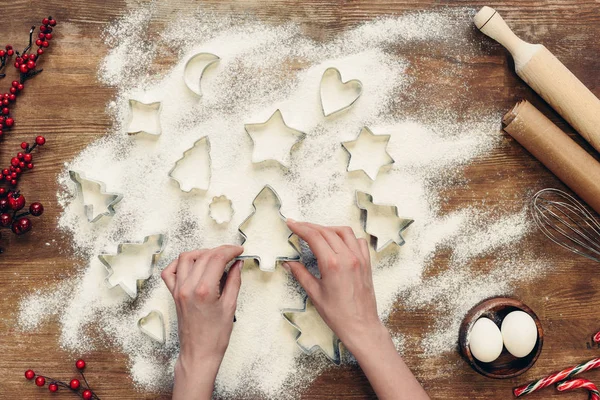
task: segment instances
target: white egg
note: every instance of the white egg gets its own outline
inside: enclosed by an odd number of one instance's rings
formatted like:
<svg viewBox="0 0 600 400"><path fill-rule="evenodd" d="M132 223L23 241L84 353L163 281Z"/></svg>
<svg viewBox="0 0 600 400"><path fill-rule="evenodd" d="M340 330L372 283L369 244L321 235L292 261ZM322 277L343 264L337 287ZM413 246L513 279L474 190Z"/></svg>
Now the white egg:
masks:
<svg viewBox="0 0 600 400"><path fill-rule="evenodd" d="M503 343L501 331L493 321L487 318L479 318L474 324L469 334L468 339L469 347L472 354L479 361L488 363L494 361L500 356L503 348Z"/></svg>
<svg viewBox="0 0 600 400"><path fill-rule="evenodd" d="M514 356L520 358L524 357L531 353L537 341L538 337L537 327L533 318L528 314L522 311L513 311L506 316L502 322L501 327L501 331L505 347Z"/></svg>

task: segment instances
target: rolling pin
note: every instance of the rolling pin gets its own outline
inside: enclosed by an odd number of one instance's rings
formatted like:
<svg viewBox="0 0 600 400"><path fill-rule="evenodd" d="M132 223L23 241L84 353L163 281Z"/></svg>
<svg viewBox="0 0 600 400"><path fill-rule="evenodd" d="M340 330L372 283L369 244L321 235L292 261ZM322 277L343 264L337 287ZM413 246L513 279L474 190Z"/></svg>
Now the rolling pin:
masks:
<svg viewBox="0 0 600 400"><path fill-rule="evenodd" d="M514 59L516 73L548 103L597 150L600 151L600 100L568 69L543 45L527 43L516 36L497 12L493 9L485 6L474 17L475 24L480 31L500 43L510 52Z"/></svg>

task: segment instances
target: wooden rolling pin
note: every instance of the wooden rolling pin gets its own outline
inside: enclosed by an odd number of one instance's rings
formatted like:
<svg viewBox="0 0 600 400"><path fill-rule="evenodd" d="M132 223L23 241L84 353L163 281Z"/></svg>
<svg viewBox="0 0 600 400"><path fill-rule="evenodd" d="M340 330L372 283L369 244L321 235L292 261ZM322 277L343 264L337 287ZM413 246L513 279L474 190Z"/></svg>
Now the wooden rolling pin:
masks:
<svg viewBox="0 0 600 400"><path fill-rule="evenodd" d="M527 43L516 36L497 12L489 7L484 7L474 16L474 22L479 30L504 46L514 57L516 73L543 98L589 142L596 150L600 151L600 100L543 45Z"/></svg>

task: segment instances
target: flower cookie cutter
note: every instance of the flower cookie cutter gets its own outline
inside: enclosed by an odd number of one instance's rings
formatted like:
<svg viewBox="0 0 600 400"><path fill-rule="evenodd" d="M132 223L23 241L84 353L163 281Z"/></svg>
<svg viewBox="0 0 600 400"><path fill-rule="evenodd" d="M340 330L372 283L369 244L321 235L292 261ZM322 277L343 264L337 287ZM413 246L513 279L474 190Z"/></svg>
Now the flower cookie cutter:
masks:
<svg viewBox="0 0 600 400"><path fill-rule="evenodd" d="M309 297L307 295L304 299L304 307L301 309L284 309L281 313L285 320L289 323L297 330L297 334L295 338L296 343L305 354L312 355L316 352L321 351L334 365L341 365L341 341L325 323L317 311ZM311 336L311 332L305 328L305 325L324 331L326 333L315 337ZM319 339L323 339L323 336L328 337L326 342L319 343Z"/></svg>
<svg viewBox="0 0 600 400"><path fill-rule="evenodd" d="M157 136L161 134L160 118L160 112L162 107L161 102L146 103L133 99L129 99L129 106L130 112L126 132L130 135L135 135L143 133L154 136Z"/></svg>
<svg viewBox="0 0 600 400"><path fill-rule="evenodd" d="M285 261L296 261L300 259L299 245L297 237L287 227L286 222L286 218L281 212L282 201L276 191L269 185L265 185L261 191L256 195L252 203L254 210L239 226L238 229L243 238L242 245L245 244L244 253L235 259L241 260L248 259L254 259L262 271L269 272L273 272L278 262ZM284 245L282 238L260 237L258 241L269 244L269 249L274 252L267 257L257 254L252 254L253 240L247 233L251 226L255 218L262 221L267 220L272 223L280 223L283 230L289 232L285 238L285 243L288 247L284 250L288 253L284 255L275 254L275 248L279 245ZM277 209L276 215L271 214L268 208L264 207L267 211L263 212L263 207L257 206L262 200L272 203L271 206ZM277 239L281 243L274 243Z"/></svg>
<svg viewBox="0 0 600 400"><path fill-rule="evenodd" d="M404 245L405 241L401 233L412 224L415 220L399 217L397 207L393 205L386 205L374 204L372 195L360 191L356 191L356 203L359 209L363 210L365 215L364 222L364 231L376 240L376 251L379 252L393 242L400 246ZM380 220L382 219L391 220L395 223L394 234L388 233L386 238L382 233L376 233L377 221L372 221L375 219ZM381 239L387 239L385 241Z"/></svg>
<svg viewBox="0 0 600 400"><path fill-rule="evenodd" d="M355 140L344 142L342 142L342 147L345 149L349 156L348 165L346 169L347 172L358 171L363 171L371 180L375 180L381 168L387 165L395 164L394 160L387 151L387 146L390 139L390 135L376 135L367 127L363 127ZM364 166L354 167L355 162L354 161L361 151L353 146L359 145L366 140L373 142L377 140L384 142L382 149L385 154L385 161L378 163L379 165L374 164L368 168ZM364 151L359 155L367 156Z"/></svg>
<svg viewBox="0 0 600 400"><path fill-rule="evenodd" d="M156 310L152 310L146 315L139 319L137 324L138 328L141 332L149 337L153 340L159 343L164 344L166 339L166 330L163 315L160 311Z"/></svg>
<svg viewBox="0 0 600 400"><path fill-rule="evenodd" d="M115 214L114 206L122 200L123 195L119 193L106 192L106 185L102 182L86 178L84 173L76 170L69 170L69 176L76 186L77 196L81 198L84 208L84 212L89 222L96 222L104 216L110 216ZM94 215L94 203L85 203L84 189L84 185L89 185L94 186L99 194L105 198L104 204L105 204L106 211Z"/></svg>
<svg viewBox="0 0 600 400"><path fill-rule="evenodd" d="M184 80L185 84L192 92L198 96L202 96L201 87L201 81L204 74L208 67L220 61L220 58L214 54L205 52L201 52L196 54L189 58L184 67Z"/></svg>
<svg viewBox="0 0 600 400"><path fill-rule="evenodd" d="M233 218L234 211L231 200L224 195L213 197L211 202L209 205L209 215L216 223L220 225L229 222Z"/></svg>
<svg viewBox="0 0 600 400"><path fill-rule="evenodd" d="M329 116L349 108L356 103L362 94L363 88L362 82L357 79L353 79L346 81L342 80L341 72L336 67L329 67L324 72L321 79L320 88L321 108L325 117ZM337 91L338 97L334 97L336 93Z"/></svg>
<svg viewBox="0 0 600 400"><path fill-rule="evenodd" d="M101 254L97 256L107 270L107 275L105 281L109 289L119 286L133 299L136 299L138 290L147 279L151 277L155 265L166 244L166 237L162 234L145 236L142 242L125 242L118 245L116 254ZM150 257L150 262L145 262L141 267L133 263L140 261L140 252L144 252L144 256ZM130 250L139 249L133 255Z"/></svg>
<svg viewBox="0 0 600 400"><path fill-rule="evenodd" d="M172 169L168 172L168 176L176 182L182 191L188 193L195 189L203 191L207 191L210 185L212 164L210 153L211 149L209 137L205 136L196 141L191 148L187 149L183 154L181 158L176 161ZM206 161L203 159L199 162L206 162L207 171L205 178L198 171L198 166L190 164L191 158L195 156L197 157L196 153L202 150L203 147L206 152ZM194 179L189 183L189 179L183 178L182 175L186 175L186 171ZM189 165L185 166L183 165L187 160Z"/></svg>

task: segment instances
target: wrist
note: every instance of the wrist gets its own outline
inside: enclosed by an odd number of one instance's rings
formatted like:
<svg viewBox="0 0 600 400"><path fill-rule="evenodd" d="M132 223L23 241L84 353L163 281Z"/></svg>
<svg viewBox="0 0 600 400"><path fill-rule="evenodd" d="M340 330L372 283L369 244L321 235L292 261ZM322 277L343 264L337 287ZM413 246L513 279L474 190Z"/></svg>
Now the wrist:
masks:
<svg viewBox="0 0 600 400"><path fill-rule="evenodd" d="M360 325L346 340L342 340L345 346L358 360L364 355L373 354L373 352L385 346L388 342L393 345L390 334L381 321L378 320L377 322L370 325Z"/></svg>
<svg viewBox="0 0 600 400"><path fill-rule="evenodd" d="M199 358L188 357L184 354L180 354L176 362L174 370L175 380L173 395L173 400L186 399L208 400L212 398L212 394L216 377L223 357L221 356L215 356ZM190 393L195 394L190 398Z"/></svg>

